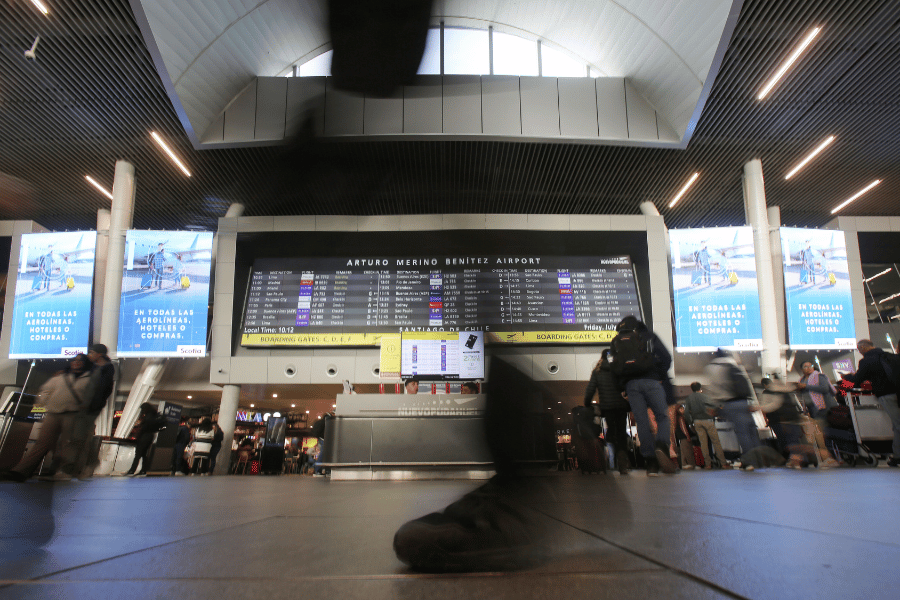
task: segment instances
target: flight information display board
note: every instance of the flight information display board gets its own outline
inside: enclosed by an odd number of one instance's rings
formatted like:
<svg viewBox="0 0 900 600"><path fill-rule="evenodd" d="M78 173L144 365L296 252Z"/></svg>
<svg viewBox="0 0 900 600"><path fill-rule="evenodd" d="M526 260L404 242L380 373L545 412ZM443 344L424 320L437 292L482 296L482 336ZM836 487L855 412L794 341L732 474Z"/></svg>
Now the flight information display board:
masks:
<svg viewBox="0 0 900 600"><path fill-rule="evenodd" d="M242 330L242 346L378 345L381 333L484 330L487 341L507 343L601 343L611 341L616 324L627 315L642 315L632 263L629 256L585 257L522 255L518 256L433 256L417 258L260 258L254 262L247 293Z"/></svg>

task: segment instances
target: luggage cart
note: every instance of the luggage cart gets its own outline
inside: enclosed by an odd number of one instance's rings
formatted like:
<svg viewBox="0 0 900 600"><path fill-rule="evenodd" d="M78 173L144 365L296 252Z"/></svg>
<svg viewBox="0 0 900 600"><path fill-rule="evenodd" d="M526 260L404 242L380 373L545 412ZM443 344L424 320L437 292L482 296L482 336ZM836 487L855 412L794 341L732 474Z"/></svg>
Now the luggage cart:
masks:
<svg viewBox="0 0 900 600"><path fill-rule="evenodd" d="M869 466L876 467L881 459L885 459L891 452L891 446L893 442L893 430L891 421L887 414L870 392L865 392L859 388L852 388L847 395L848 401L847 405L850 410L856 444L856 452L851 451L847 444L829 443L833 452L840 455L841 459L853 466L861 462Z"/></svg>

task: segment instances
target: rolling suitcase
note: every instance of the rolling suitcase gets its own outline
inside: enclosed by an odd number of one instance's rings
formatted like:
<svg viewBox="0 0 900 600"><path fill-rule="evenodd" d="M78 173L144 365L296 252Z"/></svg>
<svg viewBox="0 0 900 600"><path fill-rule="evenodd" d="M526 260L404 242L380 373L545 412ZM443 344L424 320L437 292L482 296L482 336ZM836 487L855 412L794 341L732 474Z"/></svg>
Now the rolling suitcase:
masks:
<svg viewBox="0 0 900 600"><path fill-rule="evenodd" d="M579 469L582 473L605 473L607 463L605 442L598 438L602 430L599 424L594 422L597 415L591 410L583 406L579 406L572 409L572 414L575 427L572 437Z"/></svg>

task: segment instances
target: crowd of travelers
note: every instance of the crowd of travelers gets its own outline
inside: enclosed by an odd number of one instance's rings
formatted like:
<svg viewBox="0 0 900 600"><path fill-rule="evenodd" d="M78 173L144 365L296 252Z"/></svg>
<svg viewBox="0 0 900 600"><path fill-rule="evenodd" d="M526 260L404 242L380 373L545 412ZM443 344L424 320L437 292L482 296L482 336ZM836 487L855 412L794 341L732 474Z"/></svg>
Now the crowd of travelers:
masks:
<svg viewBox="0 0 900 600"><path fill-rule="evenodd" d="M645 466L648 477L658 476L660 471L674 475L678 470L739 468L750 471L760 467L781 466L797 469L812 466L823 468L843 466L840 453L833 454L824 432L841 421L849 421L844 391L854 387L868 386L891 420L894 438L889 466L900 466L900 410L897 398L900 382L900 357L876 347L870 340L860 340L856 347L863 356L855 373L843 374L836 388L811 360L801 365L802 377L793 383L763 377L759 395L737 356L725 350L717 350L706 368L707 383L693 382L688 397L676 399L668 373L673 358L658 337L635 317L626 317L617 325L617 334L596 365L584 394L584 405L598 425L596 429L577 428L583 409L575 409L576 432L585 432L582 437L600 437L599 444L611 444L619 472L626 475L633 464ZM716 419L730 423L739 446L739 454L729 463L716 426ZM770 444L760 441L757 412L775 435ZM627 435L628 418L636 425L637 436L633 439ZM576 446L589 454L590 448L582 439ZM605 432L599 427L604 419Z"/></svg>

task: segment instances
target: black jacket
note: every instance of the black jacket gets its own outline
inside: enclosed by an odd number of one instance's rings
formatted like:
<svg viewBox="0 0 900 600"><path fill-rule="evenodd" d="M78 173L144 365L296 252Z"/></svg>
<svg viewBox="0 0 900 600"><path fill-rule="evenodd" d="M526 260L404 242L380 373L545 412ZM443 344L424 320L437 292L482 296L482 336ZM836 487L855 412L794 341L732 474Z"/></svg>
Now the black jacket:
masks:
<svg viewBox="0 0 900 600"><path fill-rule="evenodd" d="M880 348L874 348L865 353L859 363L857 372L852 374L846 374L843 378L852 382L858 385L867 380L871 382L873 390L873 394L877 397L885 396L897 392L892 382L888 379L881 362L882 355L887 354Z"/></svg>
<svg viewBox="0 0 900 600"><path fill-rule="evenodd" d="M630 411L630 406L627 401L621 396L620 387L617 383L615 375L612 373L609 363L604 363L600 369L595 368L592 373L584 394L584 405L589 408L596 392L598 395L598 406L601 411L608 410L621 410Z"/></svg>
<svg viewBox="0 0 900 600"><path fill-rule="evenodd" d="M115 365L109 362L96 368L92 375L94 379L95 391L88 412L99 412L105 407L108 400L112 393L115 379Z"/></svg>
<svg viewBox="0 0 900 600"><path fill-rule="evenodd" d="M651 346L655 369L651 372L640 376L620 377L617 383L623 389L627 382L634 379L654 379L660 381L664 379L668 379L668 371L672 363L672 356L655 333L649 330L643 323L640 322L636 330L640 333L642 339L649 342Z"/></svg>

